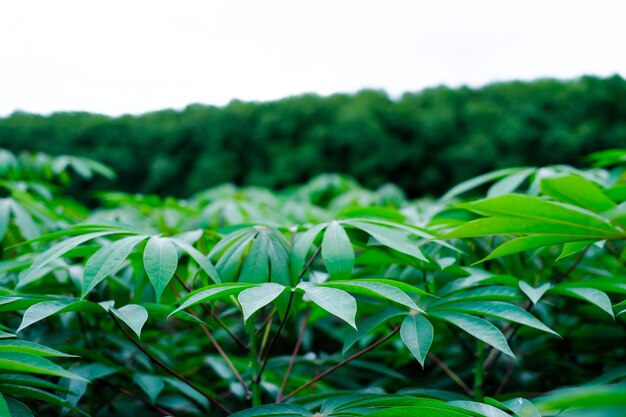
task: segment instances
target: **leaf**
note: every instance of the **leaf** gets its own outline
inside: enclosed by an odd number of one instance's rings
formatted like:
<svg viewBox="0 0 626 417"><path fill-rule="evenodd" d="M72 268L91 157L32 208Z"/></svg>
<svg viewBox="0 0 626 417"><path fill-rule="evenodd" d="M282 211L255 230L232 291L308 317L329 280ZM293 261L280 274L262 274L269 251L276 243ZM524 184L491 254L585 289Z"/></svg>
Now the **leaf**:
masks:
<svg viewBox="0 0 626 417"><path fill-rule="evenodd" d="M305 293L311 300L314 303L324 310L345 321L355 329L357 329L355 322L355 318L357 310L356 300L351 295L344 291L338 289L314 285L309 283L303 282L296 287L306 292Z"/></svg>
<svg viewBox="0 0 626 417"><path fill-rule="evenodd" d="M11 372L19 372L43 374L67 378L84 380L83 378L64 369L60 366L43 357L25 353L11 352L0 352L0 369Z"/></svg>
<svg viewBox="0 0 626 417"><path fill-rule="evenodd" d="M609 210L617 206L611 199L604 194L596 184L576 174L570 174L568 175L542 179L540 189L542 193L560 201L578 206L596 212L601 212Z"/></svg>
<svg viewBox="0 0 626 417"><path fill-rule="evenodd" d="M407 294L393 286L385 283L356 280L349 281L332 281L318 285L326 287L342 289L342 290L359 294L393 301L417 311L423 312Z"/></svg>
<svg viewBox="0 0 626 417"><path fill-rule="evenodd" d="M295 280L300 274L305 264L307 255L312 244L317 236L329 224L323 223L314 226L305 232L298 235L294 242L290 256L290 271L291 275Z"/></svg>
<svg viewBox="0 0 626 417"><path fill-rule="evenodd" d="M111 307L109 310L119 319L123 322L140 338L141 330L148 318L148 312L144 307L134 304L129 304L117 309Z"/></svg>
<svg viewBox="0 0 626 417"><path fill-rule="evenodd" d="M34 222L32 217L27 211L22 208L22 206L13 201L11 205L15 224L18 228L23 236L27 239L34 239L41 235L41 231L38 225Z"/></svg>
<svg viewBox="0 0 626 417"><path fill-rule="evenodd" d="M596 240L583 240L579 241L569 242L564 243L561 254L559 256L556 260L558 261L562 259L584 250L590 245L596 243Z"/></svg>
<svg viewBox="0 0 626 417"><path fill-rule="evenodd" d="M395 230L391 228L369 223L364 221L357 221L347 220L343 222L364 231L370 235L383 245L402 253L418 259L424 262L429 262L420 249L416 241L410 238L408 233L400 230Z"/></svg>
<svg viewBox="0 0 626 417"><path fill-rule="evenodd" d="M239 277L239 282L260 283L269 282L269 273L270 275L268 254L269 246L269 239L266 233L259 233L251 246L250 250L244 260Z"/></svg>
<svg viewBox="0 0 626 417"><path fill-rule="evenodd" d="M543 331L560 337L557 333L545 325L528 312L520 307L516 305L505 302L497 301L463 301L459 302L449 303L437 308L445 309L447 311L457 311L470 314L491 316L517 323ZM435 311L434 308L428 311Z"/></svg>
<svg viewBox="0 0 626 417"><path fill-rule="evenodd" d="M488 190L487 197L494 197L514 192L519 186L525 180L533 173L535 172L535 168L528 168L507 176L501 179L492 185Z"/></svg>
<svg viewBox="0 0 626 417"><path fill-rule="evenodd" d="M54 357L75 357L75 355L66 354L57 350L35 343L23 340L15 339L11 340L0 340L0 352L15 352L24 353L37 356Z"/></svg>
<svg viewBox="0 0 626 417"><path fill-rule="evenodd" d="M0 199L0 242L3 240L9 226L10 214L11 213L10 206L10 200L6 199Z"/></svg>
<svg viewBox="0 0 626 417"><path fill-rule="evenodd" d="M303 407L295 404L269 404L237 412L231 415L231 417L260 417L264 416L271 417L312 417L315 415Z"/></svg>
<svg viewBox="0 0 626 417"><path fill-rule="evenodd" d="M5 399L1 392L0 393L0 416L7 417L12 417L12 415Z"/></svg>
<svg viewBox="0 0 626 417"><path fill-rule="evenodd" d="M329 273L333 278L342 279L349 277L352 273L355 261L355 254L351 243L343 227L336 221L332 221L326 230L322 241L321 252L324 263Z"/></svg>
<svg viewBox="0 0 626 417"><path fill-rule="evenodd" d="M17 288L20 288L34 280L38 272L47 265L56 260L72 249L90 240L115 233L120 233L117 231L101 231L77 236L67 239L53 246L49 249L37 256L30 268L21 274Z"/></svg>
<svg viewBox="0 0 626 417"><path fill-rule="evenodd" d="M482 416L489 417L510 417L509 414L493 406L476 402L470 401L450 401L449 404L472 411L478 413Z"/></svg>
<svg viewBox="0 0 626 417"><path fill-rule="evenodd" d="M400 331L401 338L404 344L423 367L424 367L424 362L433 340L433 336L434 332L432 324L420 314L409 314L403 320Z"/></svg>
<svg viewBox="0 0 626 417"><path fill-rule="evenodd" d="M499 216L519 218L557 224L574 229L584 229L596 236L619 236L619 232L607 221L594 213L577 208L558 203L547 201L541 198L512 194L497 197L464 204L462 206L467 209L486 216Z"/></svg>
<svg viewBox="0 0 626 417"><path fill-rule="evenodd" d="M510 240L499 246L487 256L476 263L479 263L500 257L517 253L546 246L550 246L574 240L576 239L558 236L534 235L536 236L529 236L521 237Z"/></svg>
<svg viewBox="0 0 626 417"><path fill-rule="evenodd" d="M104 308L98 304L87 301L78 301L69 299L71 300L59 300L42 302L31 306L25 312L20 325L17 331L18 333L27 327L50 316L65 312L73 311L96 312L107 312Z"/></svg>
<svg viewBox="0 0 626 417"><path fill-rule="evenodd" d="M4 393L38 400L63 407L66 407L79 414L88 417L89 415L63 399L57 396L40 389L36 388L22 386L8 385L0 385L0 390Z"/></svg>
<svg viewBox="0 0 626 417"><path fill-rule="evenodd" d="M445 194L440 198L443 201L449 200L468 191L490 182L519 172L520 168L509 168L495 171L484 174L463 182L453 187Z"/></svg>
<svg viewBox="0 0 626 417"><path fill-rule="evenodd" d="M178 258L176 249L171 239L154 236L149 239L144 251L143 260L146 272L155 290L157 302L159 300L165 288L172 278L177 268L178 262Z"/></svg>
<svg viewBox="0 0 626 417"><path fill-rule="evenodd" d="M278 296L282 294L286 287L282 285L274 283L265 283L254 287L243 290L238 296L238 300L242 307L244 318L244 322L261 308L275 300Z"/></svg>
<svg viewBox="0 0 626 417"><path fill-rule="evenodd" d="M141 373L137 373L133 375L133 380L148 396L148 397L153 404L155 403L159 395L165 386L163 378L158 376L147 374Z"/></svg>
<svg viewBox="0 0 626 417"><path fill-rule="evenodd" d="M371 331L380 325L395 317L401 316L406 314L406 312L395 308L387 308L380 311L360 322L357 330L350 333L344 338L343 353L344 354L359 340Z"/></svg>
<svg viewBox="0 0 626 417"><path fill-rule="evenodd" d="M181 299L182 304L170 314L170 316L199 303L210 301L214 299L240 293L242 291L248 288L254 287L254 284L244 283L222 283L201 288L191 292Z"/></svg>
<svg viewBox="0 0 626 417"><path fill-rule="evenodd" d="M23 403L12 398L7 398L7 403L10 413L8 416L13 417L34 417L32 411Z"/></svg>
<svg viewBox="0 0 626 417"><path fill-rule="evenodd" d="M536 288L532 287L524 281L519 280L519 288L526 294L533 304L536 304L545 293L545 292L551 288L551 283L545 283L540 286Z"/></svg>
<svg viewBox="0 0 626 417"><path fill-rule="evenodd" d="M223 253L216 265L216 267L220 275L225 281L230 282L234 281L240 265L241 261L244 257L244 253L247 249L254 238L254 234L252 234L247 237L241 239L237 241Z"/></svg>
<svg viewBox="0 0 626 417"><path fill-rule="evenodd" d="M580 288L568 286L567 287L559 286L551 289L549 292L564 295L580 299L588 302L596 306L614 318L614 314L612 309L611 302L607 294L602 291L592 288Z"/></svg>
<svg viewBox="0 0 626 417"><path fill-rule="evenodd" d="M131 236L117 241L103 247L96 252L90 257L85 266L81 299L84 298L99 283L107 277L117 271L138 243L147 238L144 234L143 236Z"/></svg>
<svg viewBox="0 0 626 417"><path fill-rule="evenodd" d="M508 344L505 337L499 329L491 323L486 320L463 313L456 313L444 311L429 312L430 316L436 317L451 323L478 339L492 346L498 350L514 359L515 357Z"/></svg>
<svg viewBox="0 0 626 417"><path fill-rule="evenodd" d="M209 260L208 256L204 255L196 249L191 245L179 239L172 239L172 241L184 251L193 259L195 260L208 276L214 283L219 283L222 282L216 269L213 265Z"/></svg>

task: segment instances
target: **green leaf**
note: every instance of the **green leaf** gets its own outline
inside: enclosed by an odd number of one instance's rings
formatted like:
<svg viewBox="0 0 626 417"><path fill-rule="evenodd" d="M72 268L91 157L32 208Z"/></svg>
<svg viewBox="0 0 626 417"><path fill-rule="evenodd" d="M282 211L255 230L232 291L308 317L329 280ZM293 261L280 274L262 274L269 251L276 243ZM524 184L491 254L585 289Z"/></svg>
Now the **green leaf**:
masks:
<svg viewBox="0 0 626 417"><path fill-rule="evenodd" d="M100 249L90 257L85 266L81 298L84 298L99 283L108 276L115 273L120 267L138 243L147 238L147 236L131 236L112 243L105 246Z"/></svg>
<svg viewBox="0 0 626 417"><path fill-rule="evenodd" d="M510 240L499 246L488 255L477 263L521 252L546 246L550 246L574 240L576 238L571 238L556 236L537 235L535 236L529 236L521 237Z"/></svg>
<svg viewBox="0 0 626 417"><path fill-rule="evenodd" d="M5 417L12 417L12 415L5 399L1 392L0 393L0 416Z"/></svg>
<svg viewBox="0 0 626 417"><path fill-rule="evenodd" d="M332 221L326 230L322 241L321 252L324 263L329 273L333 278L340 279L344 279L350 277L354 268L355 258L354 250L346 232L342 226L336 221Z"/></svg>
<svg viewBox="0 0 626 417"><path fill-rule="evenodd" d="M269 404L237 412L231 415L231 417L260 417L264 416L271 417L312 417L315 415L303 407L295 404Z"/></svg>
<svg viewBox="0 0 626 417"><path fill-rule="evenodd" d="M497 301L463 301L446 304L437 308L445 309L447 311L456 311L470 314L490 316L525 325L554 335L559 336L557 333L545 325L524 309L516 305L505 302ZM435 308L428 311L435 311Z"/></svg>
<svg viewBox="0 0 626 417"><path fill-rule="evenodd" d="M256 234L251 234L248 236L240 239L234 243L223 253L216 265L216 267L220 275L225 281L230 282L234 281L245 253Z"/></svg>
<svg viewBox="0 0 626 417"><path fill-rule="evenodd" d="M10 200L6 199L0 199L0 242L3 240L9 226L10 214L11 213L10 206Z"/></svg>
<svg viewBox="0 0 626 417"><path fill-rule="evenodd" d="M244 318L244 322L248 320L255 312L273 301L285 291L286 287L282 285L274 283L265 283L254 287L243 290L238 296L238 300L242 307Z"/></svg>
<svg viewBox="0 0 626 417"><path fill-rule="evenodd" d="M510 417L509 414L493 406L476 402L470 401L452 401L448 404L476 412L483 416L490 417Z"/></svg>
<svg viewBox="0 0 626 417"><path fill-rule="evenodd" d="M133 375L133 380L147 395L153 405L155 403L159 395L165 386L163 378L158 376L147 374L141 373L137 373Z"/></svg>
<svg viewBox="0 0 626 417"><path fill-rule="evenodd" d="M404 319L401 326L400 334L403 342L413 355L423 367L426 356L433 340L433 336L434 332L432 324L421 314L409 314Z"/></svg>
<svg viewBox="0 0 626 417"><path fill-rule="evenodd" d="M239 282L260 283L264 283L269 282L269 276L270 272L268 255L269 245L269 239L266 233L260 232L252 244L250 250L244 260L239 277Z"/></svg>
<svg viewBox="0 0 626 417"><path fill-rule="evenodd" d="M18 228L23 236L27 239L33 239L40 236L41 232L40 228L33 220L32 216L20 205L13 201L11 205L15 224Z"/></svg>
<svg viewBox="0 0 626 417"><path fill-rule="evenodd" d="M130 304L124 306L119 309L112 308L108 309L119 319L123 322L140 338L141 329L146 322L148 318L148 314L147 310L143 307L139 305L134 304Z"/></svg>
<svg viewBox="0 0 626 417"><path fill-rule="evenodd" d="M33 324L50 316L61 313L71 311L94 312L107 312L104 308L98 304L87 301L65 300L56 300L43 302L33 305L26 310L21 323L17 331L18 332Z"/></svg>
<svg viewBox="0 0 626 417"><path fill-rule="evenodd" d="M363 230L383 245L399 252L418 259L425 262L429 262L422 252L414 239L411 239L409 234L401 230L361 221L346 220L342 222L348 224L359 229Z"/></svg>
<svg viewBox="0 0 626 417"><path fill-rule="evenodd" d="M34 280L37 276L38 272L47 265L63 256L67 252L83 243L96 238L115 233L119 233L116 231L101 231L77 236L67 239L53 246L49 249L37 256L30 268L21 274L17 288L20 288Z"/></svg>
<svg viewBox="0 0 626 417"><path fill-rule="evenodd" d="M146 272L155 290L157 302L159 300L165 288L172 278L177 268L178 262L178 258L176 248L171 239L154 236L149 239L144 251L143 260Z"/></svg>
<svg viewBox="0 0 626 417"><path fill-rule="evenodd" d="M592 288L580 288L568 286L566 287L561 286L550 289L551 293L559 294L583 300L588 302L596 306L614 318L614 314L612 309L611 302L607 294L602 291Z"/></svg>
<svg viewBox="0 0 626 417"><path fill-rule="evenodd" d="M37 356L54 357L75 357L75 355L66 354L57 350L35 343L23 340L15 339L11 340L0 340L0 352L19 352Z"/></svg>
<svg viewBox="0 0 626 417"><path fill-rule="evenodd" d="M449 200L461 194L485 184L504 177L518 173L521 168L509 168L487 173L463 182L453 187L445 194L440 198L443 201Z"/></svg>
<svg viewBox="0 0 626 417"><path fill-rule="evenodd" d="M596 184L576 174L570 174L564 176L542 179L540 189L542 193L560 201L578 206L596 212L601 212L609 210L617 206L610 198L606 196Z"/></svg>
<svg viewBox="0 0 626 417"><path fill-rule="evenodd" d="M318 285L326 287L336 288L362 295L390 300L418 311L423 312L408 295L394 286L379 282L355 280L348 281L332 281Z"/></svg>
<svg viewBox="0 0 626 417"><path fill-rule="evenodd" d="M216 269L213 265L209 260L208 256L204 255L191 245L179 239L172 239L172 241L184 251L193 259L195 260L208 276L214 283L219 283L222 282Z"/></svg>
<svg viewBox="0 0 626 417"><path fill-rule="evenodd" d="M222 283L201 288L191 292L181 299L182 304L170 314L170 316L197 304L210 301L218 298L240 293L242 291L248 288L254 287L254 284L244 283Z"/></svg>
<svg viewBox="0 0 626 417"><path fill-rule="evenodd" d="M344 354L359 340L375 328L395 317L401 316L406 314L406 312L395 308L387 308L374 314L359 323L358 330L348 333L344 340L343 353Z"/></svg>
<svg viewBox="0 0 626 417"><path fill-rule="evenodd" d="M519 284L519 288L526 294L533 304L537 304L537 303L545 293L545 292L551 288L551 283L545 283L540 286L536 288L532 287L524 281L520 280Z"/></svg>
<svg viewBox="0 0 626 417"><path fill-rule="evenodd" d="M9 417L34 417L32 411L23 403L12 398L7 398L7 404L10 411Z"/></svg>
<svg viewBox="0 0 626 417"><path fill-rule="evenodd" d="M525 180L532 174L536 171L534 168L528 168L507 176L501 179L492 185L488 190L487 197L494 197L514 192L520 185Z"/></svg>
<svg viewBox="0 0 626 417"><path fill-rule="evenodd" d="M444 311L435 311L428 313L432 316L447 321L480 340L492 346L498 350L514 359L515 357L508 344L506 339L500 330L491 323L486 320L463 313L456 313Z"/></svg>
<svg viewBox="0 0 626 417"><path fill-rule="evenodd" d="M43 357L25 353L11 352L0 352L0 369L10 372L19 372L43 374L67 378L84 380L83 378L64 369L60 366Z"/></svg>
<svg viewBox="0 0 626 417"><path fill-rule="evenodd" d="M90 416L84 412L65 400L57 396L40 389L30 387L10 385L0 384L0 391L6 394L16 395L42 401L59 406L68 408L81 415L88 417Z"/></svg>
<svg viewBox="0 0 626 417"><path fill-rule="evenodd" d="M575 207L571 207L558 203L547 201L537 197L511 194L464 204L464 208L486 216L495 216L512 217L557 224L574 229L584 229L595 236L619 236L620 232L613 227L609 222L594 213L583 210Z"/></svg>
<svg viewBox="0 0 626 417"><path fill-rule="evenodd" d="M596 243L596 240L583 240L581 241L567 242L563 244L562 252L556 260L558 261L562 259L584 250L592 244Z"/></svg>
<svg viewBox="0 0 626 417"><path fill-rule="evenodd" d="M297 287L305 292L305 293L311 300L314 303L324 310L345 321L355 329L357 329L355 322L355 318L357 310L356 300L349 294L342 290L310 284L302 281Z"/></svg>

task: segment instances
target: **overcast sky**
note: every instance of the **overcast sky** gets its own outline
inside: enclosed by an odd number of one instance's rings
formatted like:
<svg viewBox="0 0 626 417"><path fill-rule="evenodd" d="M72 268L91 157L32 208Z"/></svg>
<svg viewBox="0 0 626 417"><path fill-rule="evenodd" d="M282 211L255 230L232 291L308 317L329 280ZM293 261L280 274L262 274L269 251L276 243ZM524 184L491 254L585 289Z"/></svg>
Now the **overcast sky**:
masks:
<svg viewBox="0 0 626 417"><path fill-rule="evenodd" d="M232 100L269 100L306 92L325 94L351 92L365 87L385 89L393 95L441 84L478 86L493 81L547 77L571 78L584 74L605 75L626 73L626 0L527 0L432 0L426 1L300 0L180 0L176 1L136 0L77 1L63 0L0 0L0 116L19 110L41 113L65 110L83 110L114 115L145 112L165 108L182 108L191 103L225 104Z"/></svg>

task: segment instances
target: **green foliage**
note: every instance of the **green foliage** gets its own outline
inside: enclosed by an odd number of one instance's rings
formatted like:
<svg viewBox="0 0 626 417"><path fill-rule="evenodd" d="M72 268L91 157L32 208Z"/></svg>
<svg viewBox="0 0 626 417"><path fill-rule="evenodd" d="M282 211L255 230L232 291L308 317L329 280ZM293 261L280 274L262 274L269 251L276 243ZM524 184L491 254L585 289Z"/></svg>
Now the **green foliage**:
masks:
<svg viewBox="0 0 626 417"><path fill-rule="evenodd" d="M391 186L373 193L344 176L322 175L299 187L283 192L225 186L203 191L186 200L104 193L98 206L90 210L65 195L73 174L90 179L86 172L108 174L100 164L70 157L31 159L0 151L9 196L0 200L0 235L3 249L0 270L0 416L72 415L283 416L497 416L536 417L557 415L613 417L622 415L626 396L624 358L626 274L626 150L611 150L592 155L593 169L577 169L566 166L508 169L471 179L455 187L438 200L409 200ZM459 199L488 185L485 197L476 199Z"/></svg>
<svg viewBox="0 0 626 417"><path fill-rule="evenodd" d="M167 110L136 116L127 115L114 118L88 113L58 113L47 116L19 113L0 119L0 146L15 152L25 150L55 154L71 153L97 159L113 167L120 177L117 187L126 192L184 197L224 182L267 187L274 189L300 184L319 174L340 171L377 190L352 192L350 179L333 178L332 189L310 184L315 204L324 206L334 193L345 199L375 202L394 207L404 192L384 184L395 183L411 196L439 195L465 179L492 171L512 167L544 166L557 163L580 164L588 153L622 146L626 141L626 109L623 104L626 82L619 75L606 78L588 77L568 81L550 80L498 83L475 89L438 87L392 99L385 92L366 90L352 95L338 94L326 97L306 95L265 103L232 102L224 107L191 105L181 111ZM517 175L495 185L492 192L504 192L523 180L528 168L520 168ZM232 217L264 211L264 207L258 205L227 213ZM71 190L73 195L85 195L86 184L81 181ZM597 165L616 160L609 152L597 159ZM109 181L97 181L100 189L113 187ZM0 165L10 165L11 160L0 155ZM217 206L230 207L232 202L224 198ZM84 171L83 164L75 164L70 171ZM218 209L207 206L206 219ZM68 162L61 161L53 167L65 167ZM44 158L37 152L32 158Z"/></svg>

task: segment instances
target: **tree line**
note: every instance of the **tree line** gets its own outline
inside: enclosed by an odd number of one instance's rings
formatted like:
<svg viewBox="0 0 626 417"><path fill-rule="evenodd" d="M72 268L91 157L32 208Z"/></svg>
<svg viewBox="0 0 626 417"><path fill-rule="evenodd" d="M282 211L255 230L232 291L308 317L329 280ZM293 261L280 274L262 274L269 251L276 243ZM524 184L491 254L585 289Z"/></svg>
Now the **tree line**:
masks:
<svg viewBox="0 0 626 417"><path fill-rule="evenodd" d="M55 113L47 116L18 112L0 120L0 146L15 152L26 150L87 156L110 165L118 174L117 183L96 182L94 187L119 189L131 192L181 196L224 182L282 188L303 182L320 173L337 172L349 174L368 187L378 187L388 182L396 183L411 196L439 195L456 183L488 171L511 166L566 164L581 164L585 155L598 150L623 146L626 142L626 81L618 75L604 78L587 76L572 80L545 79L528 82L517 81L491 84L480 88L459 88L437 87L392 98L383 91L364 90L354 94L337 94L326 97L310 94L264 103L234 101L223 107L193 104L180 111L166 110L146 114L115 117L86 113Z"/></svg>

